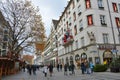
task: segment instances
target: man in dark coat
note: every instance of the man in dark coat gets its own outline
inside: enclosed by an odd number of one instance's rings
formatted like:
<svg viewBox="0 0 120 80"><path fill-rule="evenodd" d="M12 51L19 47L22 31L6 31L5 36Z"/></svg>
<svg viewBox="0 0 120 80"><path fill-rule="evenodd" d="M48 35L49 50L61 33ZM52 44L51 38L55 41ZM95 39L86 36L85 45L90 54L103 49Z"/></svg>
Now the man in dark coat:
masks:
<svg viewBox="0 0 120 80"><path fill-rule="evenodd" d="M64 75L68 75L67 74L68 65L66 63L64 66Z"/></svg>
<svg viewBox="0 0 120 80"><path fill-rule="evenodd" d="M53 65L51 63L48 68L49 68L50 77L51 75L52 77L53 69Z"/></svg>

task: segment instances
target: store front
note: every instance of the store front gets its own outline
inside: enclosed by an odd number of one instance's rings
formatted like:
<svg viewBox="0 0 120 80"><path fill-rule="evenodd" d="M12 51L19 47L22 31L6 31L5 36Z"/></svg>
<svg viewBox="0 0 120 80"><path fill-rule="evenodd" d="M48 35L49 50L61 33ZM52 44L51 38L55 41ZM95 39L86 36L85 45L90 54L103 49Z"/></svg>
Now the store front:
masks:
<svg viewBox="0 0 120 80"><path fill-rule="evenodd" d="M112 52L109 50L105 50L103 54L103 62L105 62L106 61L108 65L112 62L112 57L114 56Z"/></svg>

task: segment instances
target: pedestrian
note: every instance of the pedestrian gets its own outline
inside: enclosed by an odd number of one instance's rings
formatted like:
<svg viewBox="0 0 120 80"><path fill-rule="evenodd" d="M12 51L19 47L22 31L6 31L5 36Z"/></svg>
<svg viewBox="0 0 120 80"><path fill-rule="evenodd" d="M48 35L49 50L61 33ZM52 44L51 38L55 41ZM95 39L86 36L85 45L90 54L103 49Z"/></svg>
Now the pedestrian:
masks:
<svg viewBox="0 0 120 80"><path fill-rule="evenodd" d="M50 77L52 77L53 69L53 65L51 63L48 68L49 68Z"/></svg>
<svg viewBox="0 0 120 80"><path fill-rule="evenodd" d="M69 75L67 73L68 65L66 63L64 66L64 75Z"/></svg>
<svg viewBox="0 0 120 80"><path fill-rule="evenodd" d="M94 64L91 62L90 63L90 70L91 72L89 73L93 73Z"/></svg>
<svg viewBox="0 0 120 80"><path fill-rule="evenodd" d="M71 68L72 76L74 74L75 76L75 70L74 72L75 67L74 63L71 63Z"/></svg>
<svg viewBox="0 0 120 80"><path fill-rule="evenodd" d="M60 64L60 71L62 71L62 64Z"/></svg>
<svg viewBox="0 0 120 80"><path fill-rule="evenodd" d="M89 63L86 59L85 66L87 75L88 74L90 74L90 70Z"/></svg>
<svg viewBox="0 0 120 80"><path fill-rule="evenodd" d="M32 65L32 70L34 75L36 75L36 67L37 69L36 65Z"/></svg>
<svg viewBox="0 0 120 80"><path fill-rule="evenodd" d="M27 65L27 70L29 74L30 76L31 74L31 72L32 68L30 64Z"/></svg>
<svg viewBox="0 0 120 80"><path fill-rule="evenodd" d="M71 75L71 65L67 65L69 66L69 75Z"/></svg>
<svg viewBox="0 0 120 80"><path fill-rule="evenodd" d="M83 74L85 73L85 66L83 61L81 64L82 75Z"/></svg>
<svg viewBox="0 0 120 80"><path fill-rule="evenodd" d="M57 65L57 70L59 73L59 69L60 65L58 63Z"/></svg>
<svg viewBox="0 0 120 80"><path fill-rule="evenodd" d="M47 77L47 71L48 67L45 65L44 64L43 70L44 76Z"/></svg>

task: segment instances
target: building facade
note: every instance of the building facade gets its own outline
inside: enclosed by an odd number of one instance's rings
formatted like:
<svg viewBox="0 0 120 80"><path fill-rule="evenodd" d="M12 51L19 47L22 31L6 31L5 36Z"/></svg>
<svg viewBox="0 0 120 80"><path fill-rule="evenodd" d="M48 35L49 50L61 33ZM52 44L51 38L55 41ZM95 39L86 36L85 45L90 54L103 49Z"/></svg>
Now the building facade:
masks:
<svg viewBox="0 0 120 80"><path fill-rule="evenodd" d="M4 57L8 55L7 53L8 51L8 43L9 39L8 41L9 31L6 27L7 22L4 17L1 11L0 12L0 57L3 57L4 55Z"/></svg>
<svg viewBox="0 0 120 80"><path fill-rule="evenodd" d="M113 59L113 57L119 57L120 55L120 1L118 0L70 0L67 5L65 9L60 17L58 21L56 30L57 38L57 44L58 46L56 47L58 51L58 63L62 63L63 65L66 63L68 64L73 63L77 66L79 67L79 65L81 62L82 61L89 60L87 61L92 62L95 64L102 64L106 59L109 64Z"/></svg>

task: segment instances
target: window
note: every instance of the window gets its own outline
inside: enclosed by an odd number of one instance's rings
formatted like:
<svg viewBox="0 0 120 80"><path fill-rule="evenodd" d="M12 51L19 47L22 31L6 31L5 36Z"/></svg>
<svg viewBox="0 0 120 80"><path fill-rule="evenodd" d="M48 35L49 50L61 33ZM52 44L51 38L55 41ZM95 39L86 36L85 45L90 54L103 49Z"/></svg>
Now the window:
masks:
<svg viewBox="0 0 120 80"><path fill-rule="evenodd" d="M71 26L71 16L69 19L69 26Z"/></svg>
<svg viewBox="0 0 120 80"><path fill-rule="evenodd" d="M106 25L105 15L100 15L100 19L101 25Z"/></svg>
<svg viewBox="0 0 120 80"><path fill-rule="evenodd" d="M83 29L83 21L81 19L79 22L79 31L82 31Z"/></svg>
<svg viewBox="0 0 120 80"><path fill-rule="evenodd" d="M120 20L117 16L115 19L115 20L117 28L120 28Z"/></svg>
<svg viewBox="0 0 120 80"><path fill-rule="evenodd" d="M5 49L7 48L7 43L3 43L3 44L2 48Z"/></svg>
<svg viewBox="0 0 120 80"><path fill-rule="evenodd" d="M76 36L77 32L77 26L75 24L74 29L74 33Z"/></svg>
<svg viewBox="0 0 120 80"><path fill-rule="evenodd" d="M81 9L81 5L79 5L78 8L78 15L80 16L82 12Z"/></svg>
<svg viewBox="0 0 120 80"><path fill-rule="evenodd" d="M8 35L4 35L3 41L8 41Z"/></svg>
<svg viewBox="0 0 120 80"><path fill-rule="evenodd" d="M90 0L85 0L86 5L86 9L87 9L91 8Z"/></svg>
<svg viewBox="0 0 120 80"><path fill-rule="evenodd" d="M108 34L103 34L103 41L104 43L108 43Z"/></svg>
<svg viewBox="0 0 120 80"><path fill-rule="evenodd" d="M112 3L114 12L118 12L117 5L116 3Z"/></svg>
<svg viewBox="0 0 120 80"><path fill-rule="evenodd" d="M85 44L84 37L82 37L81 40L81 46L84 46Z"/></svg>
<svg viewBox="0 0 120 80"><path fill-rule="evenodd" d="M92 15L88 15L87 18L89 27L91 25L93 25L93 20Z"/></svg>
<svg viewBox="0 0 120 80"><path fill-rule="evenodd" d="M68 20L66 23L67 28L68 30Z"/></svg>
<svg viewBox="0 0 120 80"><path fill-rule="evenodd" d="M79 40L75 41L76 47L77 50L78 48L78 41Z"/></svg>
<svg viewBox="0 0 120 80"><path fill-rule="evenodd" d="M103 4L103 0L98 0L98 8L100 9L104 9Z"/></svg>
<svg viewBox="0 0 120 80"><path fill-rule="evenodd" d="M76 13L74 11L73 16L75 18L73 18L75 22L76 18Z"/></svg>

